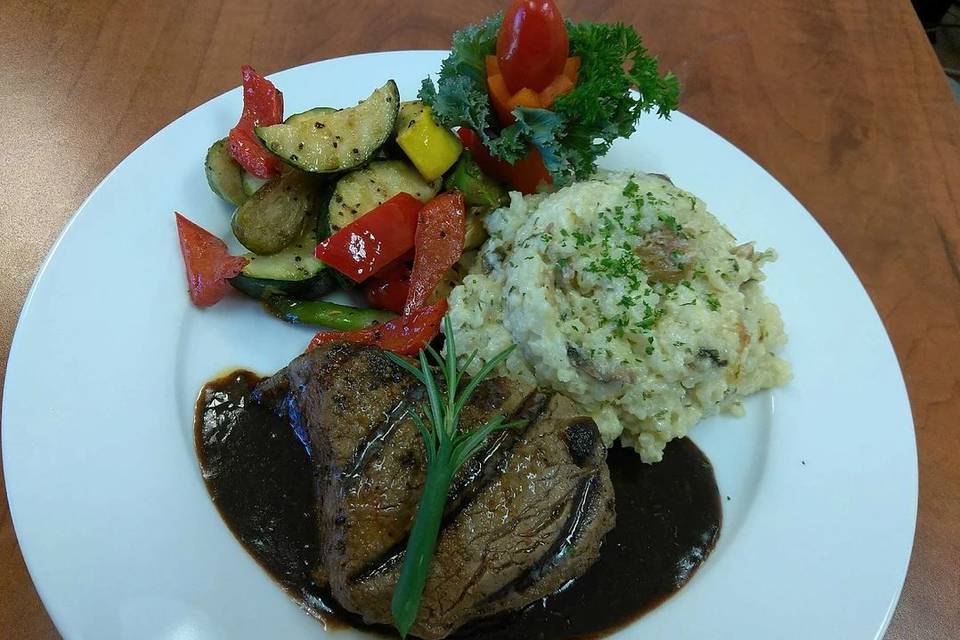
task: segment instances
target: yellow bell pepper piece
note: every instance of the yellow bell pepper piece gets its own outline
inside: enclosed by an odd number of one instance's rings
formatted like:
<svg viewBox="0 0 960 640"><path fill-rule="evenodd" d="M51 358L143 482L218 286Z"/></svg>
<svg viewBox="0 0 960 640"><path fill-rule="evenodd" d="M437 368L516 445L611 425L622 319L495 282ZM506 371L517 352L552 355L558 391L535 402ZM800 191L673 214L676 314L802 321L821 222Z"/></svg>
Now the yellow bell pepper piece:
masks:
<svg viewBox="0 0 960 640"><path fill-rule="evenodd" d="M421 174L425 180L432 181L442 176L458 160L463 148L457 137L448 129L438 124L433 118L429 106L423 105L422 110L403 126L396 138L397 143Z"/></svg>

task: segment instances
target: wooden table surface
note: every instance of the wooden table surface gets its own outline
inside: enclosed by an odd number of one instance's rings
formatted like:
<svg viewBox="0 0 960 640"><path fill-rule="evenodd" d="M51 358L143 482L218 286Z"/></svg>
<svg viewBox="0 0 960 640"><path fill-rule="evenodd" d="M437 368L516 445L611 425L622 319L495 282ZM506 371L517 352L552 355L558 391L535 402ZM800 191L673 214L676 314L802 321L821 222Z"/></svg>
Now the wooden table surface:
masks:
<svg viewBox="0 0 960 640"><path fill-rule="evenodd" d="M778 178L814 214L852 264L882 316L903 368L915 418L920 464L920 501L916 541L906 583L887 638L960 638L960 212L960 113L908 0L645 0L560 0L566 14L574 19L623 20L637 25L652 50L683 82L682 110L736 144ZM492 12L506 2L474 0L453 11L442 0L341 2L292 1L256 2L97 0L62 2L0 0L0 111L3 115L5 148L0 161L0 361L5 363L20 306L45 253L82 200L113 166L165 123L239 83L239 66L247 61L266 73L316 60L364 51L447 47L452 30ZM30 581L18 549L4 494L0 491L0 636L22 640L59 637Z"/></svg>

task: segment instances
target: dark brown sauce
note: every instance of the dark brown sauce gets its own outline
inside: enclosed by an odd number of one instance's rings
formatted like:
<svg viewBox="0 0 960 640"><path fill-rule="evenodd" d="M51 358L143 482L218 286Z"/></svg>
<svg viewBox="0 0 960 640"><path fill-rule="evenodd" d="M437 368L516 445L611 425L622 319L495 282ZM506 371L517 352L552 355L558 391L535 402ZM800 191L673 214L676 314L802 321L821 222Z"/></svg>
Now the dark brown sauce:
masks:
<svg viewBox="0 0 960 640"><path fill-rule="evenodd" d="M721 527L721 506L711 464L691 440L685 439L670 442L661 463L643 465L632 451L620 448L609 450L608 461L617 501L617 525L605 539L599 560L583 576L567 585L564 589L519 611L472 624L452 636L460 640L568 640L604 636L633 621L682 587L714 547ZM332 627L348 625L380 634L390 634L389 628L364 626L355 615L346 612L311 578L310 569L318 562L311 462L300 440L271 407L261 407L251 401L250 392L260 378L251 372L237 371L209 383L202 390L196 407L196 442L200 463L209 492L228 526L251 554L303 608Z"/></svg>

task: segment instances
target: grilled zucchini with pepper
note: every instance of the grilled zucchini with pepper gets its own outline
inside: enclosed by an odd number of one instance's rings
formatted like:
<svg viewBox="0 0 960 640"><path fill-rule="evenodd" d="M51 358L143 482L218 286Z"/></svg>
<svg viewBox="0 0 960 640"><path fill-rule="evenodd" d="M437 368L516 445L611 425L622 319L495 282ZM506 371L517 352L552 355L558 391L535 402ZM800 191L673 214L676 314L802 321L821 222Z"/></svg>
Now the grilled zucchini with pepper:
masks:
<svg viewBox="0 0 960 640"><path fill-rule="evenodd" d="M302 234L292 245L273 255L259 255L251 253L244 255L249 261L240 273L229 281L233 287L254 298L265 300L278 296L302 300L314 300L332 290L337 283L332 270L314 257L314 250L319 241L327 237L328 229L324 217L309 216Z"/></svg>
<svg viewBox="0 0 960 640"><path fill-rule="evenodd" d="M219 196L235 206L241 205L247 198L249 194L245 193L243 178L245 172L229 153L228 146L228 140L224 138L214 143L208 150L205 160L205 173L210 188Z"/></svg>
<svg viewBox="0 0 960 640"><path fill-rule="evenodd" d="M281 319L294 324L310 324L322 326L342 331L349 331L363 328L372 324L382 323L395 318L395 314L371 308L358 308L320 300L313 301L293 300L285 297L278 296L265 299L265 308Z"/></svg>
<svg viewBox="0 0 960 640"><path fill-rule="evenodd" d="M372 161L368 166L349 173L338 180L329 203L329 220L332 232L335 232L383 203L400 192L405 192L424 202L434 197L440 189L440 181L426 182L415 168L406 162L399 160Z"/></svg>
<svg viewBox="0 0 960 640"><path fill-rule="evenodd" d="M316 117L320 115L335 112L336 109L329 107L315 107L315 108L296 114L291 115L284 120L284 124L293 125L299 125L305 122L312 121L316 122Z"/></svg>
<svg viewBox="0 0 960 640"><path fill-rule="evenodd" d="M266 184L270 182L270 180L262 179L251 174L246 171L242 171L242 187L244 192L247 197L251 196Z"/></svg>
<svg viewBox="0 0 960 640"><path fill-rule="evenodd" d="M366 163L390 137L393 133L399 106L399 92L394 81L390 80L357 106L339 110L319 112L310 117L300 114L281 124L255 128L255 132L267 148L288 163L307 172L326 173L348 170Z"/></svg>

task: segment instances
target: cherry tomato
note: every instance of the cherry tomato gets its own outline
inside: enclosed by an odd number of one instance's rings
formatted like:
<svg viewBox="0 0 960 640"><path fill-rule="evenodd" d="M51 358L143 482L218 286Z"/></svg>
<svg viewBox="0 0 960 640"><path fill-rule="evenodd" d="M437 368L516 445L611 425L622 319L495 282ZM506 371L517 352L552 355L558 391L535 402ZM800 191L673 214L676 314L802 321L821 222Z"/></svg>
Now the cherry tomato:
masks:
<svg viewBox="0 0 960 640"><path fill-rule="evenodd" d="M569 50L569 42L565 24L558 8L553 0L514 0L506 13L498 34L496 52L500 70L511 93L515 93L525 88L538 92L546 88L555 77L563 72Z"/></svg>

